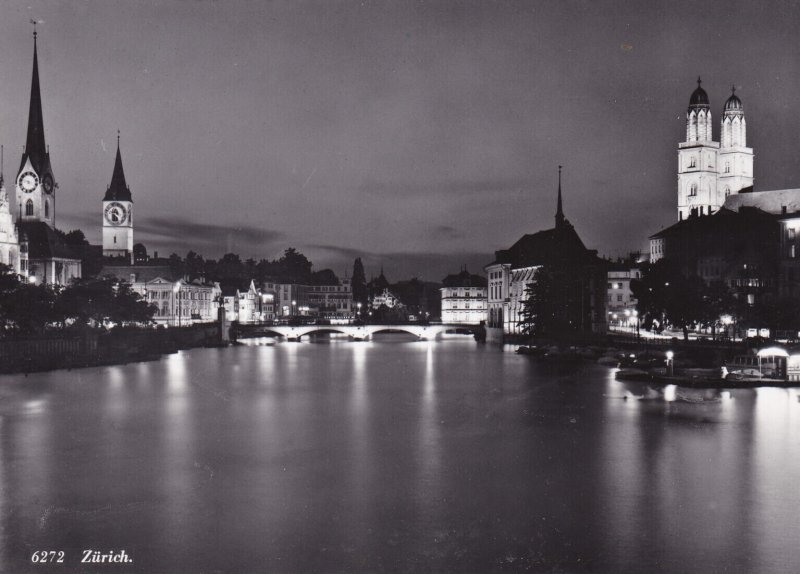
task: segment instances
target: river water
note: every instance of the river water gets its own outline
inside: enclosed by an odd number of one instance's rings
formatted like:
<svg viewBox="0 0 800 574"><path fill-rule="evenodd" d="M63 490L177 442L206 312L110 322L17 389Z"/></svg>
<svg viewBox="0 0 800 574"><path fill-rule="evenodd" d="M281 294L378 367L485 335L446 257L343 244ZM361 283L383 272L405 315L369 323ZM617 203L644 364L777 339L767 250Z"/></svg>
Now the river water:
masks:
<svg viewBox="0 0 800 574"><path fill-rule="evenodd" d="M133 563L85 566L86 572L402 572L783 573L800 571L800 389L768 389L704 392L616 382L610 368L592 364L555 365L466 339L427 343L389 337L371 342L280 343L185 351L153 362L0 378L0 572L78 572L82 549L125 551ZM33 551L64 551L64 564L31 564Z"/></svg>

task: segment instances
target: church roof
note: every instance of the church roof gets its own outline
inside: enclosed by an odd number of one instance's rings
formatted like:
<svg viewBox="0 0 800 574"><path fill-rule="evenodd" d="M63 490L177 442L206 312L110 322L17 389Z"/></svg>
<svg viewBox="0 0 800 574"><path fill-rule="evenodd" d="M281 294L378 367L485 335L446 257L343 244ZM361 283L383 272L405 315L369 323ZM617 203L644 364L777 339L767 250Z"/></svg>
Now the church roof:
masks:
<svg viewBox="0 0 800 574"><path fill-rule="evenodd" d="M122 162L120 149L118 140L118 145L112 179L104 197L104 201L132 201L131 192L126 182Z"/></svg>
<svg viewBox="0 0 800 574"><path fill-rule="evenodd" d="M33 69L30 98L28 125L25 150L23 154L20 169L24 167L27 158L29 158L33 167L39 175L42 175L49 164L49 159L45 141L38 64L38 58L36 40L34 35L34 50Z"/></svg>
<svg viewBox="0 0 800 574"><path fill-rule="evenodd" d="M48 225L44 222L35 221L17 222L20 241L27 238L28 246L28 257L32 260L57 259L71 259L76 260L81 259L79 255L71 246L67 245L59 235Z"/></svg>
<svg viewBox="0 0 800 574"><path fill-rule="evenodd" d="M544 265L573 264L586 264L593 263L599 260L595 251L587 249L571 224L565 221L562 225L532 234L526 234L508 249L497 251L494 263L504 263L516 268Z"/></svg>
<svg viewBox="0 0 800 574"><path fill-rule="evenodd" d="M690 100L689 109L704 108L710 108L709 100L708 96L706 92L701 86L702 80L698 77L697 83L698 85L692 94Z"/></svg>

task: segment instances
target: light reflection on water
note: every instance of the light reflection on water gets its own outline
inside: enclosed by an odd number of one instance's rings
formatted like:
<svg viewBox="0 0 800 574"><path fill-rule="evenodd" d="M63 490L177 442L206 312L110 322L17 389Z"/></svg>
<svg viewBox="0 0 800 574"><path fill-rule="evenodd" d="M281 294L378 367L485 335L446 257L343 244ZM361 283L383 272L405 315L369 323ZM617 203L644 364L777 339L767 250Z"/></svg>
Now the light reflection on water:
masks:
<svg viewBox="0 0 800 574"><path fill-rule="evenodd" d="M280 343L183 352L149 363L3 378L0 387L0 572L42 571L28 563L30 548L63 548L75 555L82 547L126 549L137 559L130 571L221 572L391 571L736 572L798 572L800 553L794 535L800 522L800 469L796 452L800 431L798 389L708 390L660 387L614 380L613 370L593 365L553 365L469 341L417 342L389 337L370 342Z"/></svg>

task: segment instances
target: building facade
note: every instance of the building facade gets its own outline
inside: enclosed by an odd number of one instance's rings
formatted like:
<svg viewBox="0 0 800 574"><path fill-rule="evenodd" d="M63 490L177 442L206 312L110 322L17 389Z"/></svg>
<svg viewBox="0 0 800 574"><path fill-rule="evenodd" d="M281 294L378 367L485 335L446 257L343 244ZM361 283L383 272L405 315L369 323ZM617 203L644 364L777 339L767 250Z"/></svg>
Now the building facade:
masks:
<svg viewBox="0 0 800 574"><path fill-rule="evenodd" d="M632 322L638 317L637 302L631 289L631 280L641 279L641 269L620 264L612 264L607 273L607 318L609 326L620 327L632 326Z"/></svg>
<svg viewBox="0 0 800 574"><path fill-rule="evenodd" d="M443 279L441 290L441 317L442 323L451 324L462 324L477 325L486 322L488 316L487 279L478 275L471 274L464 268L460 273L449 275Z"/></svg>
<svg viewBox="0 0 800 574"><path fill-rule="evenodd" d="M218 283L212 283L197 279L191 280L174 271L168 266L144 266L124 265L120 266L106 266L99 272L98 277L110 277L129 283L134 291L142 296L144 300L155 307L154 319L156 323L171 326L183 326L199 323L217 321L222 292Z"/></svg>
<svg viewBox="0 0 800 574"><path fill-rule="evenodd" d="M24 271L23 269L21 253L17 228L14 223L8 196L5 186L2 170L0 166L0 264L6 265L17 274L27 276L27 256L25 260L26 265Z"/></svg>

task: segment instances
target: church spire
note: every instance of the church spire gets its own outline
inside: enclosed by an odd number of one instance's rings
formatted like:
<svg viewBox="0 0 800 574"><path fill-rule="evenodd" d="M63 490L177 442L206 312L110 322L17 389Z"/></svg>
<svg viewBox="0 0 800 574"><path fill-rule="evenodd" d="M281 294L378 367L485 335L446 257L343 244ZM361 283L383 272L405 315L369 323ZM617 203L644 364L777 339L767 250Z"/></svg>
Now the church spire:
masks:
<svg viewBox="0 0 800 574"><path fill-rule="evenodd" d="M560 164L558 167L558 188L557 205L557 209L555 217L555 223L557 228L561 227L565 222L565 218L563 212L562 200L561 179L561 175L562 167Z"/></svg>
<svg viewBox="0 0 800 574"><path fill-rule="evenodd" d="M105 194L104 201L132 201L131 192L126 182L122 163L120 147L120 132L118 129L117 140L117 149L115 162L111 182Z"/></svg>
<svg viewBox="0 0 800 574"><path fill-rule="evenodd" d="M37 173L42 173L47 153L45 141L38 64L37 34L34 21L34 53L28 124L25 153Z"/></svg>

